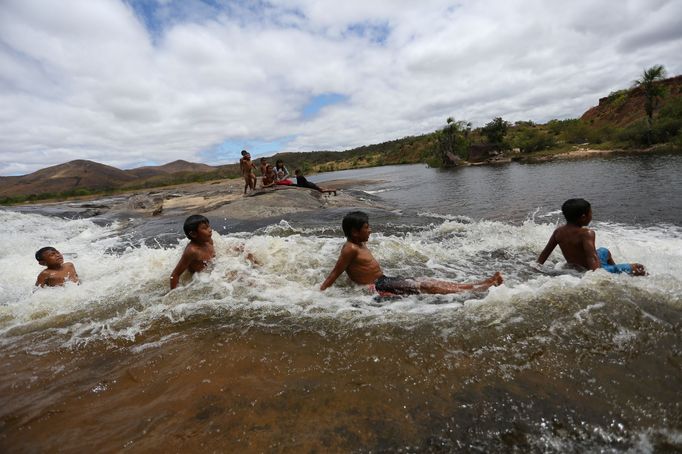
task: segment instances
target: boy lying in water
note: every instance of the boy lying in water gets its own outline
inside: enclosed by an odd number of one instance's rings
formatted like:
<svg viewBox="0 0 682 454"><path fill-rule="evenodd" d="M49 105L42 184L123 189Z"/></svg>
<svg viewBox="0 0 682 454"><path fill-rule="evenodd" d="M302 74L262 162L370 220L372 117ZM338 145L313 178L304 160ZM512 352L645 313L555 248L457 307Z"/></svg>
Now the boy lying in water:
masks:
<svg viewBox="0 0 682 454"><path fill-rule="evenodd" d="M320 287L322 291L331 286L341 274L345 271L350 279L357 284L370 286L381 294L403 295L424 293L431 294L441 294L456 293L466 291L483 291L494 285L499 285L504 281L499 271L490 278L480 282L470 283L457 283L426 278L414 278L388 277L384 275L379 264L366 246L371 230L368 223L368 215L363 212L357 211L349 213L343 218L342 227L347 240L342 249L336 265Z"/></svg>
<svg viewBox="0 0 682 454"><path fill-rule="evenodd" d="M79 279L73 263L69 262L65 262L61 253L53 247L48 246L40 249L35 253L35 257L39 264L47 267L38 276L35 285L41 287L48 286L52 287L65 285L66 280L79 284Z"/></svg>
<svg viewBox="0 0 682 454"><path fill-rule="evenodd" d="M562 206L562 212L567 222L555 230L537 260L539 264L543 264L558 244L568 264L583 270L595 270L601 267L611 273L626 273L634 275L645 275L646 271L643 265L636 263L615 264L608 249L602 247L595 249L595 232L585 227L592 221L592 212L590 203L583 199L568 199Z"/></svg>

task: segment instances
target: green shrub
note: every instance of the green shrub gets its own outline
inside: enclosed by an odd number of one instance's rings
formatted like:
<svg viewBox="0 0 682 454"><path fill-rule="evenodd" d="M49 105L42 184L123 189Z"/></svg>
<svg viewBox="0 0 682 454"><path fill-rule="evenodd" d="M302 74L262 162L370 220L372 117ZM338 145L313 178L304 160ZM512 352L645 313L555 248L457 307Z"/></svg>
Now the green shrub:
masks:
<svg viewBox="0 0 682 454"><path fill-rule="evenodd" d="M513 147L518 148L525 153L543 150L555 146L557 142L554 136L547 132L534 127L523 127L517 129L511 141Z"/></svg>

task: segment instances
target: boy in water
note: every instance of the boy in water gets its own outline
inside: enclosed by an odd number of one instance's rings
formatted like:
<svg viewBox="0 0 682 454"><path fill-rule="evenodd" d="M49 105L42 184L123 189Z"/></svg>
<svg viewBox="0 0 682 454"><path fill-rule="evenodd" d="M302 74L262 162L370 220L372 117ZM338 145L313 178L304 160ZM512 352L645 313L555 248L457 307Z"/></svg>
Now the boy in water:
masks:
<svg viewBox="0 0 682 454"><path fill-rule="evenodd" d="M239 162L242 175L245 181L244 194L246 194L249 187L253 191L256 186L256 176L253 170L256 166L251 160L251 156L246 150L242 150L241 153L242 157Z"/></svg>
<svg viewBox="0 0 682 454"><path fill-rule="evenodd" d="M384 275L379 264L366 246L371 231L368 221L368 215L363 212L357 211L349 213L343 218L342 227L347 240L342 249L336 264L332 271L320 287L322 291L331 286L341 274L345 271L350 279L357 284L369 286L381 294L400 295L425 293L430 294L442 294L455 293L472 290L477 291L483 291L494 285L500 285L504 280L498 271L489 279L474 283L457 283L426 278L414 278L388 277Z"/></svg>
<svg viewBox="0 0 682 454"><path fill-rule="evenodd" d="M592 212L590 203L583 199L568 199L562 206L562 212L566 220L566 224L557 228L553 233L546 246L537 259L538 263L543 264L558 244L567 263L580 269L595 270L601 267L610 273L619 273L624 272L634 275L646 275L645 267L639 263L623 264L615 264L608 249L602 247L597 250L595 246L595 232L585 227L592 221Z"/></svg>
<svg viewBox="0 0 682 454"><path fill-rule="evenodd" d="M35 257L39 264L48 267L38 275L35 285L40 287L49 286L62 286L68 280L75 283L79 283L79 279L73 263L69 262L64 262L62 254L53 247L44 247L35 252Z"/></svg>
<svg viewBox="0 0 682 454"><path fill-rule="evenodd" d="M176 289L179 279L183 272L189 269L190 273L200 272L205 269L215 256L215 252L212 237L212 230L208 219L201 215L192 215L187 218L184 223L183 229L190 242L186 247L181 258L172 273L170 279L170 289Z"/></svg>

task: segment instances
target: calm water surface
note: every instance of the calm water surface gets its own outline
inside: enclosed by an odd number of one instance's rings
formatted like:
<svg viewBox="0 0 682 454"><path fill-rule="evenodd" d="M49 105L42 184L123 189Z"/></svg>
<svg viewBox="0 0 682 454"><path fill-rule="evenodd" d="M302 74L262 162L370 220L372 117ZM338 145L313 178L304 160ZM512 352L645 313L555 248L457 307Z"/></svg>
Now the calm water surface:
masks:
<svg viewBox="0 0 682 454"><path fill-rule="evenodd" d="M446 170L432 169L422 165L393 166L326 173L312 178L317 181L339 178L356 178L379 179L385 182L362 187L408 213L426 212L466 216L476 219L487 219L516 222L525 220L536 209L544 213L558 210L565 199L582 197L591 202L596 220L617 222L632 225L682 224L682 155L649 155L645 156L622 156L531 164L516 163L493 166L466 167Z"/></svg>

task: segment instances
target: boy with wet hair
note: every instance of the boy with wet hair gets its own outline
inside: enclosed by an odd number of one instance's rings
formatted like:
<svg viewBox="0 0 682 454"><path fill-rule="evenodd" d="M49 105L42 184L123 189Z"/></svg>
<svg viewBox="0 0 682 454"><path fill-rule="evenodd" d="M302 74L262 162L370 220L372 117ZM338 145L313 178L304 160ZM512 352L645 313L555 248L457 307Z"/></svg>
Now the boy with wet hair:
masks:
<svg viewBox="0 0 682 454"><path fill-rule="evenodd" d="M562 206L562 212L566 220L566 224L555 229L546 246L537 259L538 263L543 264L558 244L568 264L580 269L595 270L601 267L611 273L626 273L634 275L645 275L646 271L643 265L638 263L624 264L615 264L610 252L607 248L601 247L597 249L595 245L595 232L585 227L592 221L592 212L590 203L583 199L578 198L565 201Z"/></svg>
<svg viewBox="0 0 682 454"><path fill-rule="evenodd" d="M184 232L190 242L186 247L170 278L170 288L175 289L178 284L180 276L188 269L191 273L200 272L205 269L215 256L215 252L212 237L212 230L208 219L201 215L191 215L185 221L183 227Z"/></svg>
<svg viewBox="0 0 682 454"><path fill-rule="evenodd" d="M38 276L35 285L41 287L48 286L52 287L57 286L63 286L67 280L75 283L79 283L79 279L73 263L69 262L64 262L62 254L53 247L49 246L40 249L35 253L35 257L39 264L47 267Z"/></svg>
<svg viewBox="0 0 682 454"><path fill-rule="evenodd" d="M383 296L396 295L404 295L424 293L429 294L441 294L456 293L466 291L483 291L494 285L499 285L504 281L499 272L487 280L474 283L457 283L427 278L414 278L388 277L384 275L379 264L366 246L371 231L366 212L356 211L347 214L342 221L342 228L347 239L342 249L336 265L320 287L322 291L331 286L344 271L354 283L368 286Z"/></svg>

